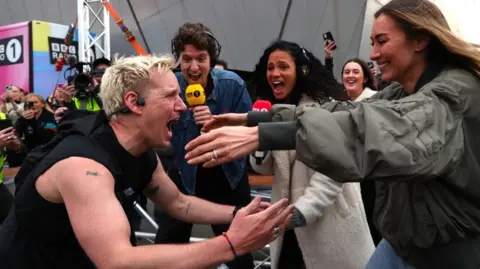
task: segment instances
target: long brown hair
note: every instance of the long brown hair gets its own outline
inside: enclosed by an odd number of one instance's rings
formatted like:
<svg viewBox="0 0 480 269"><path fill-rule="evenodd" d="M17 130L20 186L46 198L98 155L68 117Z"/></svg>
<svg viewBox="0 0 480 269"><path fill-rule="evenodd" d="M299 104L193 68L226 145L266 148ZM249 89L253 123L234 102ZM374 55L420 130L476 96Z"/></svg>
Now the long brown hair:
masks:
<svg viewBox="0 0 480 269"><path fill-rule="evenodd" d="M439 8L433 3L427 0L393 0L375 12L375 19L383 14L392 18L398 22L406 34L407 38L411 38L427 34L430 38L430 42L427 48L427 60L430 62L437 62L465 69L480 77L480 53L479 46L466 41L451 31L447 21Z"/></svg>

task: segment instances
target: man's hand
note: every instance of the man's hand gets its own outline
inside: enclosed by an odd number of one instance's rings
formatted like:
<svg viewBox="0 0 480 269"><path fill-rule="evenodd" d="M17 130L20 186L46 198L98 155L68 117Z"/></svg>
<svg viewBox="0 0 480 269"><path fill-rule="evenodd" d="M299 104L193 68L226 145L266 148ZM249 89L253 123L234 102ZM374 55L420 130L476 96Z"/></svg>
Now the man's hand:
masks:
<svg viewBox="0 0 480 269"><path fill-rule="evenodd" d="M292 217L291 213L294 207L293 205L288 205L288 200L284 199L277 202L268 208L259 212L261 209L261 200L260 196L256 196L254 200L247 206L238 211L238 212L233 220L227 233L237 254L240 255L259 249L263 248L265 245L274 240L284 231L290 222ZM278 233L273 232L276 226L280 229Z"/></svg>
<svg viewBox="0 0 480 269"><path fill-rule="evenodd" d="M226 126L246 126L247 124L247 113L228 113L220 115L215 115L203 125L203 127L202 131L207 132L211 130Z"/></svg>
<svg viewBox="0 0 480 269"><path fill-rule="evenodd" d="M258 131L258 127L223 127L201 135L188 143L185 148L188 152L185 157L188 161L188 164L199 164L204 163L203 167L212 167L232 161L247 156L258 148L259 142Z"/></svg>
<svg viewBox="0 0 480 269"><path fill-rule="evenodd" d="M57 124L62 118L65 114L68 109L67 107L62 107L58 108L54 113L54 117Z"/></svg>
<svg viewBox="0 0 480 269"><path fill-rule="evenodd" d="M325 58L330 59L334 58L333 57L333 48L335 45L336 44L335 41L334 41L330 43L326 40L324 42L325 54Z"/></svg>
<svg viewBox="0 0 480 269"><path fill-rule="evenodd" d="M197 125L203 125L209 120L212 118L212 115L208 106L204 105L199 106L191 107L190 110L194 115L194 119Z"/></svg>
<svg viewBox="0 0 480 269"><path fill-rule="evenodd" d="M30 110L26 110L22 112L22 117L28 120L33 119L35 115L33 111L34 110L28 109Z"/></svg>
<svg viewBox="0 0 480 269"><path fill-rule="evenodd" d="M15 131L11 126L0 131L0 147L5 147L16 140Z"/></svg>

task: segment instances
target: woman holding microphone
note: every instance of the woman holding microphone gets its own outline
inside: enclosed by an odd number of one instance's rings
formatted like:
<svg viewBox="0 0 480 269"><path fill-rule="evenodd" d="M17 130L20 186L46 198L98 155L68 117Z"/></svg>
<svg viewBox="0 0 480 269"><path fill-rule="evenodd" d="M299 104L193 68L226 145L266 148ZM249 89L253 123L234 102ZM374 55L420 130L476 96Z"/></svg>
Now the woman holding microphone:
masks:
<svg viewBox="0 0 480 269"><path fill-rule="evenodd" d="M374 245L368 227L358 183L341 184L309 168L303 163L297 160L295 150L284 151L266 151L262 159L250 155L250 163L253 169L260 174L273 175L275 179L272 190L272 203L286 197L295 207L291 224L283 236L271 243L272 269L295 268L363 269L374 250ZM321 104L335 100L347 100L348 98L341 86L315 56L307 50L295 43L280 40L273 43L265 50L256 67L251 81L256 87L256 93L261 100L277 103L298 105Z"/></svg>
<svg viewBox="0 0 480 269"><path fill-rule="evenodd" d="M373 47L371 57L379 66L383 79L399 82L389 86L367 101L347 104L335 103L298 109L290 105L277 105L261 119L242 115L219 116L204 127L208 129L220 124L235 125L273 120L279 122L261 123L255 127L226 127L211 131L188 144L186 157L190 163L202 163L206 166L217 165L234 158L247 155L254 150L275 150L296 149L297 158L313 169L339 182L377 181L377 189L374 220L383 238L370 260L367 268L477 268L480 263L480 157L479 147L480 101L480 54L478 47L463 40L451 32L445 17L432 2L424 0L393 0L376 12L371 35ZM212 159L213 149L216 157Z"/></svg>

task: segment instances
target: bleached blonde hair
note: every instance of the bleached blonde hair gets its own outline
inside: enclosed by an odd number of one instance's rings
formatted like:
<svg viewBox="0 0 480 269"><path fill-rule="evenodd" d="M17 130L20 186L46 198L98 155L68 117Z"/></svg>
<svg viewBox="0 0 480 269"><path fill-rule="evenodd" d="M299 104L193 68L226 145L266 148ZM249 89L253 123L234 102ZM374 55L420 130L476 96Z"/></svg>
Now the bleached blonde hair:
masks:
<svg viewBox="0 0 480 269"><path fill-rule="evenodd" d="M107 68L103 77L99 94L103 104L103 108L108 118L115 119L115 114L125 107L124 97L127 92L132 91L143 92L143 88L151 82L153 72L158 72L163 74L175 68L177 64L174 57L169 54L154 56L143 56L121 57L116 56L111 67Z"/></svg>

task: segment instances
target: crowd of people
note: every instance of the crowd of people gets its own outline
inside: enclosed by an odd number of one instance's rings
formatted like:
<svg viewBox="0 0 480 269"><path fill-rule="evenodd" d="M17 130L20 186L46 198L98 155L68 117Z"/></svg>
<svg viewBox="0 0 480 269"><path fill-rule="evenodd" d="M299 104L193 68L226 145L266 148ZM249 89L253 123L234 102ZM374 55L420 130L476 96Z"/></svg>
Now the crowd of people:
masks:
<svg viewBox="0 0 480 269"><path fill-rule="evenodd" d="M61 85L46 99L10 85L2 98L0 121L10 121L12 125L0 131L0 168L6 160L10 166L22 166L18 176L16 195L12 196L0 182L0 264L5 268L207 268L223 264L229 268L254 268L252 252L270 243L271 266L276 269L295 268L317 269L476 268L480 267L480 195L477 128L480 121L480 111L474 104L480 100L480 50L452 33L444 16L434 3L424 0L392 0L376 12L371 34L373 67L366 59L353 58L344 62L337 82L333 69L334 42L325 42L325 63L299 44L283 40L275 40L263 51L248 83L228 69L227 63L219 59L221 46L208 27L200 23L184 23L172 39L172 54L125 57L114 60L99 59L92 64L91 84L82 88L75 84ZM155 204L155 218L159 225L153 245L138 246L133 233L139 229L139 217L133 209L133 201L144 203L146 197ZM249 171L274 176L270 203L250 198ZM188 244L194 223L211 224L215 237L196 244ZM200 84L206 98L204 104L189 106L186 95L187 87ZM271 111L251 112L256 100L273 104Z"/></svg>

